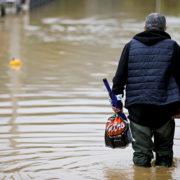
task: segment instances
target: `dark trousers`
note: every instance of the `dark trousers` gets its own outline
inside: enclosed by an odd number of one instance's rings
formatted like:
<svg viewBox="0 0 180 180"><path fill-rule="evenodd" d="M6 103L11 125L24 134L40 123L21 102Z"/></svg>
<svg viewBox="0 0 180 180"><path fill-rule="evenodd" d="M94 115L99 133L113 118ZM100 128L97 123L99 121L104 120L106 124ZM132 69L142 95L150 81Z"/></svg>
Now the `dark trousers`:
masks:
<svg viewBox="0 0 180 180"><path fill-rule="evenodd" d="M175 123L174 120L169 120L163 125L157 129L153 129L149 127L140 125L131 121L130 124L131 129L133 137L135 141L132 143L133 151L134 149L133 160L134 164L138 166L150 167L151 165L151 161L153 157L153 150L156 154L156 165L161 166L165 166L169 167L172 165L173 155L173 143L175 127Z"/></svg>

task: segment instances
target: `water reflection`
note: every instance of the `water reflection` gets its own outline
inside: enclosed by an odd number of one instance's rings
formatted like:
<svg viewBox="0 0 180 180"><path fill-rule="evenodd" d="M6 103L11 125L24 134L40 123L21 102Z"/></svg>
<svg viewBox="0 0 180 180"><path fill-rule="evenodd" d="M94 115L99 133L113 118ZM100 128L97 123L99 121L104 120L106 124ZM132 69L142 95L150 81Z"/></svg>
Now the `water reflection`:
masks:
<svg viewBox="0 0 180 180"><path fill-rule="evenodd" d="M177 178L173 177L174 169L174 167L170 168L163 167L141 168L143 167L132 166L129 170L125 165L124 167L124 162L122 167L122 165L115 168L108 168L105 170L106 174L105 177L109 180L145 180L145 179L152 180L156 179L157 180L168 180L175 179Z"/></svg>
<svg viewBox="0 0 180 180"><path fill-rule="evenodd" d="M161 167L151 168L147 168L135 167L134 165L134 175L133 180L143 180L147 178L148 177L149 179L153 179L162 180L160 179L166 180L173 179L172 174L172 173L174 169L172 168Z"/></svg>
<svg viewBox="0 0 180 180"><path fill-rule="evenodd" d="M167 169L154 167L147 169L134 167L132 161L132 146L122 150L114 150L104 147L104 133L105 121L112 113L106 92L101 79L106 77L110 80L114 74L123 45L130 40L134 34L142 30L144 25L144 17L150 12L155 10L158 6L154 1L143 2L145 0L132 1L134 0L122 1L116 0L112 1L84 0L60 0L27 14L14 17L8 17L0 21L0 32L4 36L0 36L0 61L2 65L0 69L0 141L1 145L0 154L0 179L71 179L112 179L176 179L180 177L179 171L180 147L180 124L178 119L176 123L176 128L174 152L175 156L174 167ZM160 10L170 15L167 19L169 26L168 30L172 35L173 39L180 40L179 29L179 17L177 12L179 2L172 1L173 7L169 6L170 1L160 1ZM20 58L24 64L19 71L14 71L7 66L12 57Z"/></svg>
<svg viewBox="0 0 180 180"><path fill-rule="evenodd" d="M10 143L10 147L13 147L11 148L16 149L17 147L17 143L15 139L16 135L20 134L19 133L18 130L18 126L15 122L19 114L18 113L18 108L19 108L17 95L21 93L20 92L21 86L19 81L20 71L15 71L17 70L10 69L9 74L11 84L10 89L10 95L12 106L12 111L11 116L9 122L9 123L11 127L9 131L9 133L13 136L9 139ZM12 155L16 155L17 154L16 150Z"/></svg>

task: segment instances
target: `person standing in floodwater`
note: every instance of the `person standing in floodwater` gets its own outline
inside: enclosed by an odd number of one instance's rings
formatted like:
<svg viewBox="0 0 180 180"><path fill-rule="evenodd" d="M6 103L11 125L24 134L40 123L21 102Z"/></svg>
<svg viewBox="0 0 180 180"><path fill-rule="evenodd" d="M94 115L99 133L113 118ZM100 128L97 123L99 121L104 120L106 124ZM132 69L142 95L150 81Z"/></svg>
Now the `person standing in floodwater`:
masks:
<svg viewBox="0 0 180 180"><path fill-rule="evenodd" d="M175 127L175 122L173 117L180 106L180 48L176 41L172 40L169 34L165 32L167 28L166 25L166 20L165 16L159 13L151 13L146 18L144 30L143 32L136 34L130 42L126 44L123 50L116 73L113 79L113 85L112 90L120 100L124 93L124 88L126 93L125 106L128 110L129 114L130 125L133 137L135 141L132 144L134 152L133 157L133 161L135 165L145 167L151 167L151 161L153 158L153 151L155 152L156 156L155 166L164 166L168 167L172 166L173 158L173 143ZM116 113L120 110L114 107L113 109Z"/></svg>

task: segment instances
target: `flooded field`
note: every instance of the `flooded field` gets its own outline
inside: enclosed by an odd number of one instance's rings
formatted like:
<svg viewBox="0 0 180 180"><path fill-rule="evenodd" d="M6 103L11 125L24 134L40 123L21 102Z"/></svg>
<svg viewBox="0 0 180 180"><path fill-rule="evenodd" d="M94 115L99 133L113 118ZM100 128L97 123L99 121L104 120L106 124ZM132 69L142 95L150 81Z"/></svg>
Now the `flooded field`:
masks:
<svg viewBox="0 0 180 180"><path fill-rule="evenodd" d="M21 14L17 16L10 16L0 19L0 139L0 179L5 180L59 180L136 180L180 180L180 119L176 120L176 129L174 145L174 166L170 168L159 167L145 168L134 167L132 161L132 150L131 145L125 149L113 150L104 146L104 131L106 119L113 114L106 91L101 80L105 77L111 82L123 47L135 34L143 30L145 16L151 12L158 10L167 15L168 31L175 40L180 43L180 4L176 1L150 2L127 0L102 1L98 0L59 0L34 10L29 14ZM8 64L12 58L22 59L22 67L18 70L11 69Z"/></svg>

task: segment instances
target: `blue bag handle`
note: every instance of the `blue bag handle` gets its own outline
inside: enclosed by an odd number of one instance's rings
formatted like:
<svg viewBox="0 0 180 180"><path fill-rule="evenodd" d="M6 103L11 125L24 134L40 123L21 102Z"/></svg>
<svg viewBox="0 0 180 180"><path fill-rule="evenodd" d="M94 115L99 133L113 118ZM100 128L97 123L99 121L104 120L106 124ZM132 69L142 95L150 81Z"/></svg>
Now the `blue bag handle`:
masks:
<svg viewBox="0 0 180 180"><path fill-rule="evenodd" d="M103 81L106 88L109 94L109 98L110 96L112 106L113 106L120 109L120 113L119 111L118 116L122 117L124 120L128 120L127 119L125 115L122 111L121 107L120 107L116 96L112 91L108 82L106 78L104 78Z"/></svg>

